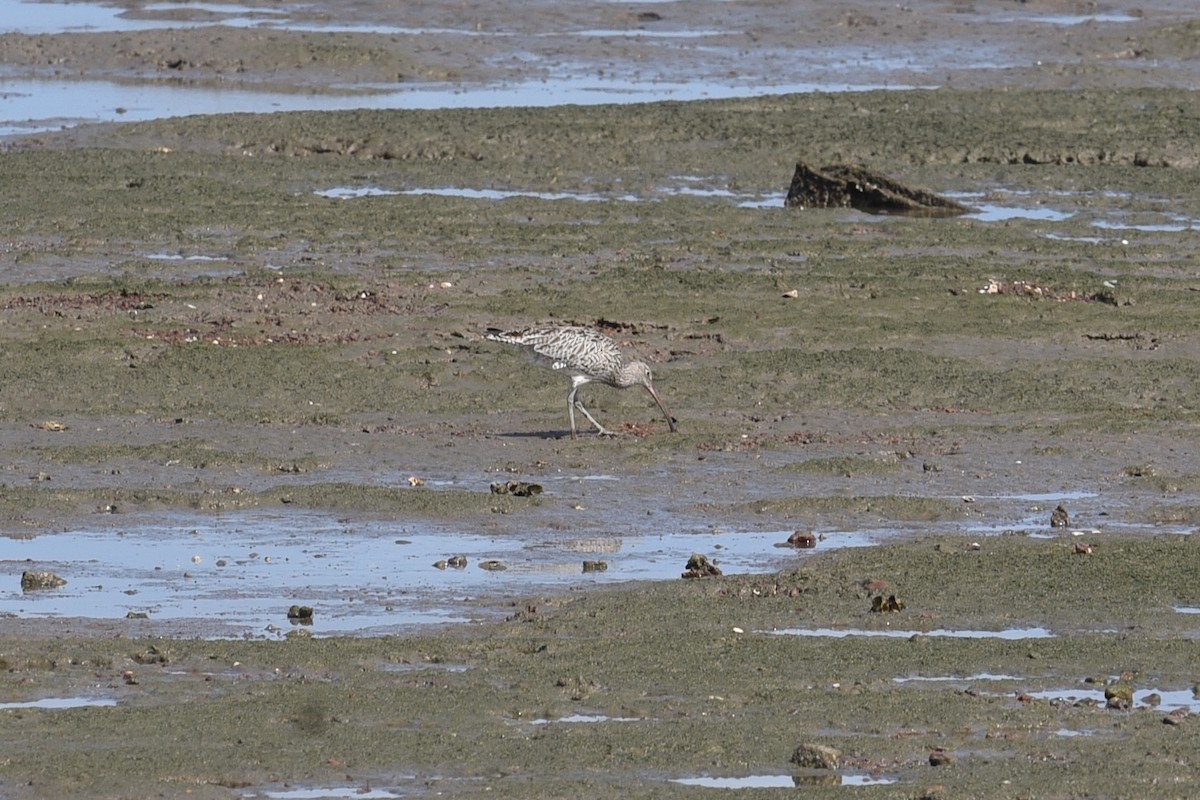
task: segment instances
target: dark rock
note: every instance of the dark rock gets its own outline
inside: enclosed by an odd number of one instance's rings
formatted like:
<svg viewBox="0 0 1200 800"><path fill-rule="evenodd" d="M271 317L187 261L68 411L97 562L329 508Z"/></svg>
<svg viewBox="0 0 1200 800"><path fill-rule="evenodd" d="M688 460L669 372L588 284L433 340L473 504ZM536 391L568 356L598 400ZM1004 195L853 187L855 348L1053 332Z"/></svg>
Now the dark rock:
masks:
<svg viewBox="0 0 1200 800"><path fill-rule="evenodd" d="M952 765L957 762L954 755L948 751L939 748L931 752L929 756L929 764L935 767Z"/></svg>
<svg viewBox="0 0 1200 800"><path fill-rule="evenodd" d="M804 549L815 548L817 543L817 537L810 531L796 531L788 538L787 543L792 546L799 549Z"/></svg>
<svg viewBox="0 0 1200 800"><path fill-rule="evenodd" d="M520 497L528 497L539 495L543 492L543 487L535 483L529 483L522 481L513 480L505 482L492 483L490 489L493 494L504 495L508 495Z"/></svg>
<svg viewBox="0 0 1200 800"><path fill-rule="evenodd" d="M972 209L927 191L908 187L860 165L833 165L816 169L803 162L797 162L785 203L787 207L810 208L852 208L872 214L900 214L916 216L954 216L968 213Z"/></svg>
<svg viewBox="0 0 1200 800"><path fill-rule="evenodd" d="M307 606L293 605L288 609L287 616L288 620L294 624L309 625L313 624L314 612L314 608Z"/></svg>

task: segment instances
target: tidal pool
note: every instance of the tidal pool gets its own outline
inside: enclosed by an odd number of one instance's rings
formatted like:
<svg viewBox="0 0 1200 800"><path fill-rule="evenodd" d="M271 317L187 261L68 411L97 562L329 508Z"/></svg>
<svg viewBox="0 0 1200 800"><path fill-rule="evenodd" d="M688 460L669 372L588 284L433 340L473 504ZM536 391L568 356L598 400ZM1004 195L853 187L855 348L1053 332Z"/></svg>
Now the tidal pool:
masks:
<svg viewBox="0 0 1200 800"><path fill-rule="evenodd" d="M582 536L540 530L524 536L490 535L417 524L374 520L350 521L315 513L250 512L216 516L174 515L161 520L136 522L114 530L74 530L25 538L0 538L0 566L9 590L0 594L0 614L15 617L50 617L166 621L222 628L225 634L280 633L290 625L286 613L292 605L311 606L315 611L309 630L315 634L382 634L419 624L468 620L502 613L485 600L625 581L679 579L691 552L703 552L716 561L727 574L765 572L789 566L810 552L776 547L791 531L728 532L720 535L677 532L647 535ZM21 592L18 579L24 570L50 570L68 581L58 589ZM870 535L837 534L818 549L872 544ZM583 561L603 562L602 568L584 573ZM464 556L465 566L441 565L456 556Z"/></svg>

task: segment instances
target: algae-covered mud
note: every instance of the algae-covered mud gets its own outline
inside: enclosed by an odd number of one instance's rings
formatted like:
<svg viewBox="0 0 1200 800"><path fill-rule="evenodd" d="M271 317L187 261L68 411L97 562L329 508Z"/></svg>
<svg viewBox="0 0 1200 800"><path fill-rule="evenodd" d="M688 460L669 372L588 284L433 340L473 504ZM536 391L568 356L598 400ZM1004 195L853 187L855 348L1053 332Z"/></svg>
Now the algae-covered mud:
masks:
<svg viewBox="0 0 1200 800"><path fill-rule="evenodd" d="M1196 24L1170 5L1070 9L1087 19L1028 20L1064 12L1055 3L1011 4L1022 36L995 57L1042 51L1058 68L948 65L938 88L598 106L229 114L80 127L6 140L0 159L0 333L6 370L0 399L0 794L6 797L707 796L725 787L756 796L794 786L817 797L1188 797L1198 794L1200 433L1197 253L1200 98L1187 89ZM447 81L456 62L481 81L504 60L481 35L477 62L446 49L463 38L431 32L427 50L397 51L405 32L285 31L251 52L252 25L214 30L2 35L5 63L74 58L132 80L159 69L299 86L359 69L348 81L378 81L373 68ZM486 328L557 322L597 326L650 366L679 430L672 434L647 393L585 386L586 405L618 436L568 438L567 380L482 337ZM971 207L961 217L934 219L783 208L795 161L858 164ZM919 4L829 18L804 41L924 42L969 21L974 12ZM579 8L558 4L517 14L510 35L536 49L535 28L580 26ZM679 578L693 552L724 569L721 577ZM580 57L606 58L612 37L579 37ZM654 22L614 5L605 25ZM683 47L662 57L676 69L697 69ZM681 3L640 8L679 23ZM638 40L627 55L648 69L654 53ZM450 25L431 7L412 27ZM184 23L218 11L177 8Z"/></svg>

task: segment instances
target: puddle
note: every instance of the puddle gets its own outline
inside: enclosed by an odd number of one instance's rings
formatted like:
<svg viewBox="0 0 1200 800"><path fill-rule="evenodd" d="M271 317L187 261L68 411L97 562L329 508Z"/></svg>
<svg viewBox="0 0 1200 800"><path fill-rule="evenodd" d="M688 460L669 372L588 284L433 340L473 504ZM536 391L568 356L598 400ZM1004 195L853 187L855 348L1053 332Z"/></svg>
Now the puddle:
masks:
<svg viewBox="0 0 1200 800"><path fill-rule="evenodd" d="M1200 607L1177 606L1172 609L1176 612L1183 614L1200 614Z"/></svg>
<svg viewBox="0 0 1200 800"><path fill-rule="evenodd" d="M853 786L888 785L897 783L896 778L859 773L812 772L801 774L768 774L739 777L703 777L672 779L671 783L709 788L728 789L785 788L792 789L816 783L826 783Z"/></svg>
<svg viewBox="0 0 1200 800"><path fill-rule="evenodd" d="M372 197L406 195L419 196L424 195L500 201L515 198L532 198L551 201L603 202L610 201L633 202L652 202L665 197L687 196L730 201L735 201L738 207L749 208L785 208L785 195L781 193L762 195L751 193L738 193L725 189L696 186L672 187L655 187L648 196L625 193L546 192L505 189L482 189L447 187L437 187L401 189L390 189L374 186L360 187L336 187L314 191L315 195L335 199L353 199Z"/></svg>
<svg viewBox="0 0 1200 800"><path fill-rule="evenodd" d="M1041 221L1062 221L1074 217L1073 213L1050 208L1040 207L1032 208L1026 207L1004 206L987 203L967 203L977 210L962 216L966 218L988 222L999 222L1017 219L1025 219Z"/></svg>
<svg viewBox="0 0 1200 800"><path fill-rule="evenodd" d="M545 725L559 723L587 724L609 722L639 722L644 721L640 718L622 717L612 717L604 715L596 715L574 714L552 719L541 718L530 720L528 724L539 725Z"/></svg>
<svg viewBox="0 0 1200 800"><path fill-rule="evenodd" d="M67 698L46 698L33 701L0 703L0 710L21 709L68 709L88 707L111 707L117 705L117 700L110 698L84 697L69 697Z"/></svg>
<svg viewBox="0 0 1200 800"><path fill-rule="evenodd" d="M206 262L224 262L229 260L224 256L212 256L195 254L191 255L162 253L151 253L144 256L147 260L166 261L183 261Z"/></svg>
<svg viewBox="0 0 1200 800"><path fill-rule="evenodd" d="M1200 698L1191 689L1176 690L1140 689L1133 692L1134 708L1152 708L1165 712L1169 712L1178 709L1183 709L1193 713L1200 712ZM1053 689L1049 690L1024 692L1028 697L1049 700L1063 700L1071 702L1089 701L1101 706L1106 702L1103 689ZM1146 701L1152 695L1157 695L1160 699L1155 705Z"/></svg>
<svg viewBox="0 0 1200 800"><path fill-rule="evenodd" d="M341 87L341 93L330 91L307 93L268 92L244 89L108 82L97 80L53 80L0 78L0 136L39 132L95 122L139 121L200 114L369 109L438 109L504 107L544 107L567 104L588 105L679 100L719 99L818 91L839 92L910 88L869 84L802 83L767 86L716 81L650 81L590 75L549 79L537 79L502 85L413 85L401 89L365 86Z"/></svg>
<svg viewBox="0 0 1200 800"><path fill-rule="evenodd" d="M309 630L317 635L354 633L377 635L420 624L461 621L501 612L481 607L479 597L503 597L633 580L678 580L690 553L705 552L728 574L766 572L784 568L810 553L839 547L871 545L875 540L867 534L832 534L814 551L781 551L777 546L791 531L584 536L554 531L516 537L372 520L351 522L318 513L252 512L213 516L178 514L114 530L77 530L18 539L0 537L0 613L22 617L71 617L114 619L143 614L155 622L187 620L229 635L237 631L281 633L288 625L286 613L291 604L311 606L316 610ZM26 569L51 570L69 582L59 589L21 593L18 576ZM437 569L434 563L460 554L466 558L466 567ZM602 560L606 568L583 573L583 560ZM493 572L479 566L487 560L499 560L505 569Z"/></svg>
<svg viewBox="0 0 1200 800"><path fill-rule="evenodd" d="M1171 221L1164 223L1140 223L1099 220L1091 223L1093 227L1114 231L1133 230L1144 232L1166 232L1171 233L1193 231L1197 229L1197 221L1189 218L1171 216Z"/></svg>
<svg viewBox="0 0 1200 800"><path fill-rule="evenodd" d="M762 632L778 635L813 637L843 638L852 636L896 638L910 638L916 636L960 638L993 638L1011 640L1053 638L1054 634L1044 628L1015 628L996 631L936 629L926 631L912 630L875 630L819 628L794 628L776 629Z"/></svg>
<svg viewBox="0 0 1200 800"><path fill-rule="evenodd" d="M336 187L331 189L315 191L316 195L336 199L350 199L366 197L408 195L417 196L424 195L489 200L504 200L518 198L533 198L551 201L568 200L582 202L598 202L611 200L636 201L640 198L632 195L606 195L587 193L547 192L511 190L453 188L417 188L401 190L390 190L377 187Z"/></svg>
<svg viewBox="0 0 1200 800"><path fill-rule="evenodd" d="M1037 14L1007 15L996 18L988 18L990 22L1002 23L1029 22L1051 25L1072 26L1090 23L1110 24L1119 23L1128 23L1141 21L1142 17L1122 12L1101 12L1093 14Z"/></svg>
<svg viewBox="0 0 1200 800"><path fill-rule="evenodd" d="M399 798L405 796L388 790L361 787L352 787L296 788L273 790L261 790L241 795L246 798L271 798L275 800L323 800L327 798L364 798L368 800L384 798Z"/></svg>
<svg viewBox="0 0 1200 800"><path fill-rule="evenodd" d="M1008 681L1023 680L1018 676L1004 674L978 673L973 675L963 676L899 676L892 679L896 683L925 682L937 682L968 683L980 681Z"/></svg>

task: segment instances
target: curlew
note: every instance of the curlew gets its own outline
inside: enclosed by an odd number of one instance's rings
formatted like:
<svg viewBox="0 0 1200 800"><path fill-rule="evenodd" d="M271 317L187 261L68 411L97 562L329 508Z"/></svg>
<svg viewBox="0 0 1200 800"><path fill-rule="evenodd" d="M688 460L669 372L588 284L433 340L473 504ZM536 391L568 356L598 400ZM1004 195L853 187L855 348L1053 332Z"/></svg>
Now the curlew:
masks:
<svg viewBox="0 0 1200 800"><path fill-rule="evenodd" d="M613 432L606 429L593 417L578 398L578 389L588 383L601 383L623 389L633 386L644 386L664 414L670 430L675 431L675 422L653 385L650 367L640 361L627 361L616 343L610 338L591 328L567 326L556 326L508 332L492 328L487 329L486 339L519 346L532 354L539 365L566 372L572 376L572 387L567 398L572 438L576 438L575 408L579 409L596 428L600 435L613 436Z"/></svg>

